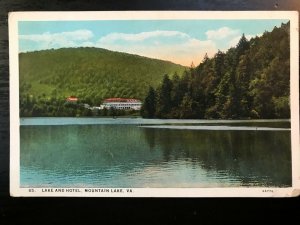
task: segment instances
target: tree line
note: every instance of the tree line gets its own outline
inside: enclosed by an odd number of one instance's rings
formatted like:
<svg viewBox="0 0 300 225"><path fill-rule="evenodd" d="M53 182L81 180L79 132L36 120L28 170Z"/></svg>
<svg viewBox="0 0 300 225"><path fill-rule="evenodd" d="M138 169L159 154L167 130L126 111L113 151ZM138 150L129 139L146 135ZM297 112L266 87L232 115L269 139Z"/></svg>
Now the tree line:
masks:
<svg viewBox="0 0 300 225"><path fill-rule="evenodd" d="M107 117L126 116L139 116L139 113L134 110L117 110L113 108L107 109L90 108L86 107L87 103L81 100L77 102L69 102L64 99L58 98L46 98L46 96L40 96L37 98L28 94L20 99L20 113L21 117L88 117L95 116L104 117L109 116Z"/></svg>
<svg viewBox="0 0 300 225"><path fill-rule="evenodd" d="M189 119L196 118L210 119L214 118L218 119L283 118L290 118L290 107L289 103L290 89L290 68L289 23L283 24L279 28L275 27L272 32L266 32L260 37L255 37L248 41L243 34L237 45L226 52L218 51L211 59L206 55L201 63L196 67L193 65L180 76L176 72L171 78L167 73L163 78L162 82L157 88L150 86L141 111L141 115L146 118L182 118Z"/></svg>

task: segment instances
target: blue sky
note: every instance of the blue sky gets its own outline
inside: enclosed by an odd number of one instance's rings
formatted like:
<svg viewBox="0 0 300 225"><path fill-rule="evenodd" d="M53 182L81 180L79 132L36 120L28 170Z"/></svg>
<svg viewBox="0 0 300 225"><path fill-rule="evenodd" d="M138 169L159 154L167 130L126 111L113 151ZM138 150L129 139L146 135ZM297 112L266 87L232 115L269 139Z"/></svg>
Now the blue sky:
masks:
<svg viewBox="0 0 300 225"><path fill-rule="evenodd" d="M279 27L282 23L286 23L288 20L129 20L101 20L99 21L23 21L19 22L19 51L23 52L47 49L67 47L98 47L118 51L142 55L148 57L167 60L184 65L189 65L193 62L199 64L206 52L210 56L214 55L218 49L225 51L229 48L235 46L243 33L249 38L257 36L261 36L264 31L271 31L275 26Z"/></svg>

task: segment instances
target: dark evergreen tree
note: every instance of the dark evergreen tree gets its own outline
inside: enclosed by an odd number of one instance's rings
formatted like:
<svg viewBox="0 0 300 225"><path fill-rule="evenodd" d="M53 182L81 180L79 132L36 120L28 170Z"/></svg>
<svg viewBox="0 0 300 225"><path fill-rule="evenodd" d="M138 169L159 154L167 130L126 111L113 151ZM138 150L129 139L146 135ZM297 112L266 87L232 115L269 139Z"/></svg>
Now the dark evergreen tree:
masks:
<svg viewBox="0 0 300 225"><path fill-rule="evenodd" d="M205 63L209 58L207 53L206 52L202 61L202 63Z"/></svg>
<svg viewBox="0 0 300 225"><path fill-rule="evenodd" d="M144 101L144 103L141 112L142 116L146 118L153 118L155 117L156 109L156 94L154 88L150 86L148 93Z"/></svg>
<svg viewBox="0 0 300 225"><path fill-rule="evenodd" d="M225 54L219 50L218 51L214 58L215 58L214 65L215 74L218 79L215 81L218 82L220 78L221 78L224 73L224 64Z"/></svg>
<svg viewBox="0 0 300 225"><path fill-rule="evenodd" d="M236 86L236 90L235 94L237 99L237 113L238 117L243 118L247 118L251 115L249 115L252 101L249 92L250 72L251 74L250 67L250 60L247 54L241 56L240 59L239 63L236 70L236 83L235 81Z"/></svg>
<svg viewBox="0 0 300 225"><path fill-rule="evenodd" d="M185 119L189 119L194 118L193 101L193 100L190 95L189 95L186 93L179 107L180 107L180 111L179 118Z"/></svg>
<svg viewBox="0 0 300 225"><path fill-rule="evenodd" d="M165 75L164 76L163 81L161 87L161 88L158 93L158 105L157 110L156 112L158 117L165 118L167 118L169 113L170 113L172 106L172 100L171 96L172 88L172 82L167 74Z"/></svg>
<svg viewBox="0 0 300 225"><path fill-rule="evenodd" d="M237 56L236 60L239 60L239 57L244 54L246 50L248 50L250 46L249 43L244 34L242 34L242 36L239 41L236 47L236 54Z"/></svg>

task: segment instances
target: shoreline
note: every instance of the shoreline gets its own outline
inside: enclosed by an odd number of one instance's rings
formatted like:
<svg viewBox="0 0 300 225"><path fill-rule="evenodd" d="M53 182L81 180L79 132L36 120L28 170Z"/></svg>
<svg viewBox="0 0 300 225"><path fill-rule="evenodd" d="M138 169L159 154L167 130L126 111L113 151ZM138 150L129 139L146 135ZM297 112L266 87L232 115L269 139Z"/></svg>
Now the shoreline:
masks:
<svg viewBox="0 0 300 225"><path fill-rule="evenodd" d="M212 124L216 124L220 125L223 124L254 123L289 123L292 121L289 119L277 119L243 120L216 120L194 119L147 119L139 117L134 118L128 117L117 118L109 117L97 117L99 118L91 117L24 117L20 117L20 126L41 125L112 125L114 124L119 125L140 125L138 126L147 125L170 125L174 124L181 125L189 125Z"/></svg>

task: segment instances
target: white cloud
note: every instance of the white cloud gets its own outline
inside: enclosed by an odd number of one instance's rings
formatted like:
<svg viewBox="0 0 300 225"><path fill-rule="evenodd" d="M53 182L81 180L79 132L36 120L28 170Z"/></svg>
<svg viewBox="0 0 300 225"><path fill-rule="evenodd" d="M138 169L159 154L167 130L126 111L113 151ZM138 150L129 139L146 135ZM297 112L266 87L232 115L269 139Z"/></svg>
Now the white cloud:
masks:
<svg viewBox="0 0 300 225"><path fill-rule="evenodd" d="M33 45L35 50L47 49L51 48L72 47L76 47L82 44L82 42L86 42L92 38L93 37L93 33L89 30L76 30L74 31L69 32L53 33L47 32L42 34L20 35L19 36L20 41L25 41L25 42L22 46L21 50L26 51L30 51Z"/></svg>
<svg viewBox="0 0 300 225"><path fill-rule="evenodd" d="M63 39L66 39L76 41L80 41L87 40L93 37L93 33L89 30L75 30L77 31L68 32L54 33L46 32L42 34L23 35L19 35L19 38L23 40L28 40L37 42L46 41L59 41Z"/></svg>
<svg viewBox="0 0 300 225"><path fill-rule="evenodd" d="M240 30L235 30L228 27L222 27L216 30L209 30L206 32L205 33L207 37L207 39L212 40L217 40L224 39L230 37L235 36L240 33Z"/></svg>
<svg viewBox="0 0 300 225"><path fill-rule="evenodd" d="M106 35L100 39L97 44L97 47L105 48L116 51L131 53L153 58L157 58L170 61L184 65L189 66L193 61L195 65L199 64L206 52L211 56L215 53L217 49L214 42L210 40L200 40L192 37L185 33L177 31L168 31L156 30L158 31L144 32L133 34L115 33Z"/></svg>
<svg viewBox="0 0 300 225"><path fill-rule="evenodd" d="M184 33L177 31L169 31L158 30L154 31L148 32L143 32L134 34L122 33L111 33L103 37L98 41L104 43L109 43L120 40L129 41L143 41L147 39L158 37L179 37L184 38L188 37L188 35Z"/></svg>

